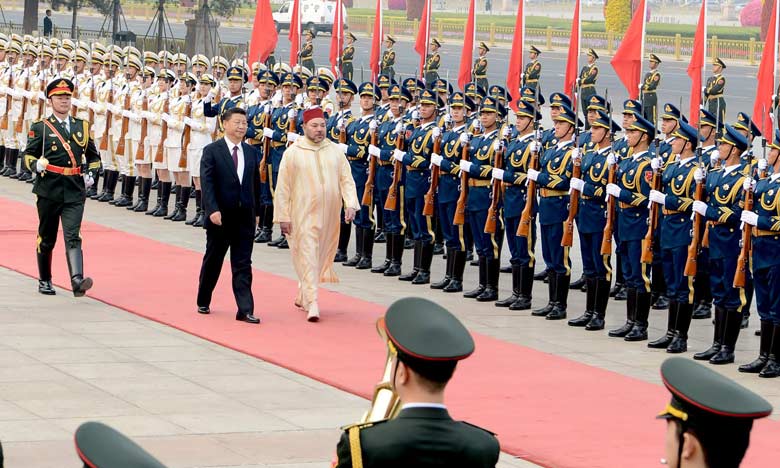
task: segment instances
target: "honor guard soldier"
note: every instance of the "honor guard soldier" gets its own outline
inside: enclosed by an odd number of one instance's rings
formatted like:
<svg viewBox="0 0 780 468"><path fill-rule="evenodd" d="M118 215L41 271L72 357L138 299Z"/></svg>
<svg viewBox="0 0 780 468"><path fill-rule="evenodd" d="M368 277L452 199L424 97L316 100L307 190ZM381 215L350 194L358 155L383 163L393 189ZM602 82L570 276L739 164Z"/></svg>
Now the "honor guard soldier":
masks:
<svg viewBox="0 0 780 468"><path fill-rule="evenodd" d="M487 90L489 85L488 84L487 73L488 61L486 56L490 49L484 42L480 42L478 49L479 56L475 61L472 71L472 75L475 82L478 86L482 87L482 89Z"/></svg>
<svg viewBox="0 0 780 468"><path fill-rule="evenodd" d="M357 40L356 36L351 32L347 32L345 35L346 44L342 52L341 61L341 73L344 78L351 81L354 70L353 61L355 50L354 44Z"/></svg>
<svg viewBox="0 0 780 468"><path fill-rule="evenodd" d="M692 207L695 212L705 217L709 225L709 257L713 302L715 306L715 320L713 344L708 350L694 355L695 360L708 360L713 364L725 364L734 362L734 352L740 329L745 305L747 301L745 288L737 288L733 286L742 231L740 227L740 219L744 201L742 188L745 176L741 169L740 156L747 148L747 141L744 136L731 126L726 125L723 136L718 140L719 146L718 152L722 167L705 174L700 171L695 174L697 182L706 178L706 201L694 201ZM746 285L752 281L749 272L746 272Z"/></svg>
<svg viewBox="0 0 780 468"><path fill-rule="evenodd" d="M212 142L211 135L215 131L216 123L216 117L206 117L204 113L206 95L208 96L216 82L212 75L205 73L200 75L198 90L193 96L190 116L184 120L185 124L191 128L189 144L187 148L187 158L188 170L193 180L195 191L196 212L193 218L189 219L184 223L195 227L202 227L205 222L205 212L202 201L200 164L204 147ZM265 203L269 202L261 198ZM272 73L267 71L264 73Z"/></svg>
<svg viewBox="0 0 780 468"><path fill-rule="evenodd" d="M654 265L656 256L661 257L669 311L665 336L648 343L648 348L665 349L670 353L681 353L687 351L687 338L693 310L694 278L684 275L689 246L692 240L692 232L693 224L691 218L696 186L694 179L694 172L701 167L695 152L700 138L697 129L682 121L672 134L671 152L676 155L677 159L664 165L663 156L658 156L650 162L654 171L662 170L661 190L651 190L649 194L650 203L656 203L663 207L663 215L660 219L660 239L655 240L660 244L659 252L654 254ZM656 280L656 270L652 278Z"/></svg>
<svg viewBox="0 0 780 468"><path fill-rule="evenodd" d="M313 57L313 33L309 28L304 31L305 42L302 48L300 53L301 61L302 66L310 70L315 70L315 65Z"/></svg>
<svg viewBox="0 0 780 468"><path fill-rule="evenodd" d="M606 186L608 182L609 166L607 159L612 153L611 143L613 134L620 130L620 126L604 111L598 109L597 116L591 123L592 143L584 152L581 162L581 178L571 178L570 184L572 189L580 192L576 221L583 266L583 274L586 284L586 311L579 317L569 321L568 326L583 327L590 331L603 329L606 310L608 304L612 272L609 254L604 255L600 252L607 219Z"/></svg>
<svg viewBox="0 0 780 468"><path fill-rule="evenodd" d="M467 466L473 468L494 467L498 461L499 443L492 433L468 423L455 421L451 418L444 403L444 394L447 384L456 370L457 362L470 356L474 349L474 342L468 331L455 316L439 305L423 298L404 298L393 303L378 324L382 336L386 337L391 363L387 371L392 376L391 387L400 404L400 411L395 418L346 426L338 444L336 468L406 466L424 468L438 466Z"/></svg>
<svg viewBox="0 0 780 468"><path fill-rule="evenodd" d="M595 50L591 48L587 50L587 63L580 71L578 81L578 85L580 94L582 113L586 117L587 112L587 107L590 97L596 93L596 84L599 73L599 69L596 63L599 57ZM586 130L590 127L586 122Z"/></svg>
<svg viewBox="0 0 780 468"><path fill-rule="evenodd" d="M726 104L724 98L724 94L726 81L724 76L722 75L723 71L726 67L725 63L719 58L715 58L712 64L712 71L713 75L708 78L706 84L703 89L706 107L709 112L717 116L720 122L725 122Z"/></svg>
<svg viewBox="0 0 780 468"><path fill-rule="evenodd" d="M486 90L474 82L470 82L465 85L464 92L467 97L471 98L475 106L477 106L473 112L474 115L476 115L478 111L479 107L486 94Z"/></svg>
<svg viewBox="0 0 780 468"><path fill-rule="evenodd" d="M157 93L149 97L148 110L142 116L147 119L149 147L148 155L144 161L148 160L157 175L159 181L157 185L157 204L145 214L156 217L163 217L168 215L168 202L170 197L172 185L168 168L162 130L165 123L161 117L165 112L165 107L171 102L170 91L175 81L174 72L168 69L162 69L158 76L157 85Z"/></svg>
<svg viewBox="0 0 780 468"><path fill-rule="evenodd" d="M340 136L342 131L346 132L345 128L349 125L354 118L351 111L351 105L358 88L352 81L343 78L338 80L334 84L334 90L336 91L338 111L331 115L326 122L327 137L336 144L340 143ZM342 263L347 261L347 249L351 235L351 224L343 221L342 215L340 226L340 235L334 262Z"/></svg>
<svg viewBox="0 0 780 468"><path fill-rule="evenodd" d="M504 222L507 238L507 243L511 254L512 294L508 297L495 303L496 307L507 307L511 310L529 310L531 306L535 258L536 225L532 222L528 237L517 236L517 232L522 212L527 202L527 174L534 153L538 153L541 148L540 136L534 130L541 116L534 104L521 99L517 101L516 122L517 136L508 143L505 153L503 169L494 168L492 174L494 178L507 184L504 195Z"/></svg>
<svg viewBox="0 0 780 468"><path fill-rule="evenodd" d="M537 47L531 45L529 51L530 62L525 67L522 78L522 84L534 90L539 86L539 81L541 73L541 64L538 59L541 52Z"/></svg>
<svg viewBox="0 0 780 468"><path fill-rule="evenodd" d="M142 72L142 84L132 92L130 99L130 107L126 114L128 121L128 145L126 150L131 161L135 166L140 179L137 202L126 208L134 212L146 212L148 208L149 196L151 191L152 177L151 158L148 138L150 126L143 114L148 108L151 98L151 92L155 79L156 74L153 67L145 66ZM142 131L146 127L146 132Z"/></svg>
<svg viewBox="0 0 780 468"><path fill-rule="evenodd" d="M376 102L377 106L375 110L375 118L380 122L384 121L385 116L389 109L389 89L391 85L395 85L396 83L394 79L387 75L379 75L377 79L377 85L380 95L380 99Z"/></svg>
<svg viewBox="0 0 780 468"><path fill-rule="evenodd" d="M6 56L9 65L3 77L3 83L6 88L6 101L8 105L4 114L0 117L3 121L5 128L0 127L4 134L4 140L6 151L6 168L2 174L3 176L10 177L18 174L17 165L19 158L19 153L22 146L19 140L25 136L20 135L15 131L16 123L20 116L21 112L22 93L25 93L24 77L28 73L24 61L24 55L20 63L16 63L23 50L20 38L17 34L18 41L11 39Z"/></svg>
<svg viewBox="0 0 780 468"><path fill-rule="evenodd" d="M560 320L566 318L568 293L570 281L571 267L568 247L561 246L564 224L568 211L570 178L572 174L572 157L578 157L579 150L574 143L574 133L581 122L571 108L561 104L560 112L554 121L554 135L557 143L544 151L539 160L539 170L528 169L528 179L536 181L540 197L538 208L543 257L549 271L548 282L548 303L545 307L532 311L533 316L543 316L549 320Z"/></svg>
<svg viewBox="0 0 780 468"><path fill-rule="evenodd" d="M317 75L320 80L322 80L323 84L326 89L323 93L321 98L320 105L327 116L334 114L337 110L335 102L332 99L328 91L333 85L336 79L336 77L330 69L321 66L317 71Z"/></svg>
<svg viewBox="0 0 780 468"><path fill-rule="evenodd" d="M191 93L193 92L198 81L194 74L186 72L180 77L177 87L179 91L177 97L170 99L168 115L163 117L166 121L168 130L166 139L164 143L167 156L168 171L174 177L174 183L177 187L174 211L163 218L176 222L185 221L187 216L187 209L192 190L191 183L192 177L188 171L186 160L189 151L183 147L184 130L186 126L184 120L191 113L192 99Z"/></svg>
<svg viewBox="0 0 780 468"><path fill-rule="evenodd" d="M774 139L769 145L770 149L766 159L759 160L758 166L760 179L756 182L751 178L746 179L742 187L753 191L754 204L752 211L743 210L740 218L742 222L752 226L752 272L754 280L757 310L760 318L760 345L758 358L752 362L739 367L739 372L758 373L760 377L773 378L780 375L780 309L776 306L780 292L780 258L777 254L780 248L780 130L775 129ZM771 166L772 173L769 177L765 177L766 169Z"/></svg>
<svg viewBox="0 0 780 468"><path fill-rule="evenodd" d="M663 112L661 116L661 131L665 138L660 143L656 149L656 155L661 157L663 161L663 167L672 162L677 154L672 151L672 142L675 138L674 133L679 129L682 122L687 122L687 119L682 115L681 111L677 107L670 103L666 103L663 108Z"/></svg>
<svg viewBox="0 0 780 468"><path fill-rule="evenodd" d="M714 371L687 359L675 357L666 360L661 367L662 380L672 396L670 402L657 418L667 420L666 450L665 463L671 467L678 468L689 466L736 468L740 466L749 445L750 435L754 420L770 416L773 407L763 398L742 386Z"/></svg>
<svg viewBox="0 0 780 468"><path fill-rule="evenodd" d="M649 148L655 134L655 127L640 115L636 115L636 121L625 129L627 139L628 155L620 160L615 156L608 158L608 164L618 164L615 183L607 184L607 193L616 198L618 207L617 226L620 256L627 294L626 313L627 319L625 324L617 329L609 331L608 336L623 338L627 341L646 341L649 313L651 305L650 276L650 269L648 265L641 262L642 243L647 231L647 222L649 215L648 200L653 174L651 164L652 154Z"/></svg>
<svg viewBox="0 0 780 468"><path fill-rule="evenodd" d="M737 116L737 122L732 126L745 137L748 143L748 148L741 156L741 161L743 165L743 169L747 174L751 174L754 170L757 159L753 157L753 151L752 146L754 138L761 137L762 133L758 127L747 114L743 112L739 112Z"/></svg>
<svg viewBox="0 0 780 468"><path fill-rule="evenodd" d="M588 123L588 127L591 127L593 122L599 117L598 112L607 112L607 104L605 98L602 97L596 94L589 98L586 115ZM578 142L578 146L586 150L591 141L591 131L588 130L580 133ZM579 289L580 286L576 286L572 285L572 289Z"/></svg>
<svg viewBox="0 0 780 468"><path fill-rule="evenodd" d="M119 76L122 63L121 58L115 53L109 52L105 57L105 79L96 91L96 98L91 108L94 112L94 123L93 134L96 146L100 152L103 170L103 181L102 192L95 199L101 202L108 202L114 199L115 190L119 174L119 168L115 157L112 130L113 124L115 119L110 107L113 107L115 95L122 85L122 80ZM109 115L112 116L109 122Z"/></svg>
<svg viewBox="0 0 780 468"><path fill-rule="evenodd" d="M99 422L87 422L80 425L76 431L74 439L77 453L84 466L95 468L166 468L163 464L130 439L109 426Z"/></svg>
<svg viewBox="0 0 780 468"><path fill-rule="evenodd" d="M39 275L39 293L49 295L55 294L51 281L52 252L56 242L58 227L61 219L67 261L70 274L72 290L75 297L82 297L93 285L92 279L84 276L82 245L80 232L84 209L86 188L94 182L94 175L100 168L100 156L90 135L88 122L69 116L74 85L69 79L58 78L47 85L46 94L53 113L32 125L28 135L29 139L25 151L24 166L37 174L33 187L39 219L38 235L36 244Z"/></svg>
<svg viewBox="0 0 780 468"><path fill-rule="evenodd" d="M224 131L221 118L222 114L229 109L235 107L245 108L245 104L243 100L243 87L248 78L246 70L240 67L234 66L227 70L228 87L226 95L221 99L215 103L212 95L206 97L206 101L204 107L204 115L207 117L216 117L218 131L217 138L221 138Z"/></svg>
<svg viewBox="0 0 780 468"><path fill-rule="evenodd" d="M649 56L649 71L646 73L640 86L640 91L643 115L646 119L655 125L657 124L657 108L658 102L656 93L661 80L661 75L658 67L661 62L657 55L651 53Z"/></svg>
<svg viewBox="0 0 780 468"><path fill-rule="evenodd" d="M392 49L396 41L394 37L390 35L386 35L385 45L386 49L384 52L380 62L380 74L386 75L391 79L395 78L394 77L395 51Z"/></svg>
<svg viewBox="0 0 780 468"><path fill-rule="evenodd" d="M424 78L425 84L429 87L433 85L439 78L439 74L438 72L441 61L439 51L441 44L438 39L432 37L430 44L430 51L426 58L424 69Z"/></svg>

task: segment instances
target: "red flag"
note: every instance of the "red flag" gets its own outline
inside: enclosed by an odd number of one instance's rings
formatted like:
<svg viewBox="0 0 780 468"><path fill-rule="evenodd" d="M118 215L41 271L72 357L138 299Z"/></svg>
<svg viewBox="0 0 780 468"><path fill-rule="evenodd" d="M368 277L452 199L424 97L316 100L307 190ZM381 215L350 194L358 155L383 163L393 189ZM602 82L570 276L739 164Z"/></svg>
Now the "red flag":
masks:
<svg viewBox="0 0 780 468"><path fill-rule="evenodd" d="M777 42L778 34L778 17L777 19L778 0L771 0L773 4L767 30L765 44L757 76L757 84L756 95L753 112L753 120L767 140L771 142L773 139L771 122L766 122L766 118L772 111L772 95L775 94L775 78L777 70L778 54ZM766 123L769 123L768 128L764 128Z"/></svg>
<svg viewBox="0 0 780 468"><path fill-rule="evenodd" d="M248 64L250 68L253 61L265 62L269 55L275 50L278 40L278 34L275 27L271 9L270 0L258 0L251 38Z"/></svg>
<svg viewBox="0 0 780 468"><path fill-rule="evenodd" d="M371 62L372 82L375 82L380 71L381 51L382 42L384 37L382 21L382 0L376 0L376 4L375 17L371 49Z"/></svg>
<svg viewBox="0 0 780 468"><path fill-rule="evenodd" d="M642 78L641 76L644 50L646 7L646 0L640 0L638 7L635 12L627 30L613 58L610 62L620 80L626 88L631 99L636 99L639 95L639 85Z"/></svg>
<svg viewBox="0 0 780 468"><path fill-rule="evenodd" d="M422 17L414 48L416 52L420 55L420 64L419 68L420 76L424 76L424 64L425 64L430 36L430 16L431 0L425 0L425 4L423 10Z"/></svg>
<svg viewBox="0 0 780 468"><path fill-rule="evenodd" d="M292 8L290 27L288 37L290 44L289 66L293 67L298 63L300 44L300 38L301 30L299 8L300 0L293 0L293 10Z"/></svg>
<svg viewBox="0 0 780 468"><path fill-rule="evenodd" d="M330 62L334 75L341 77L341 71L339 65L339 61L342 53L344 36L343 31L343 7L342 0L336 0L336 8L332 30L332 34L330 54Z"/></svg>
<svg viewBox="0 0 780 468"><path fill-rule="evenodd" d="M697 125L699 118L699 109L701 105L702 85L702 73L705 65L706 55L707 21L707 0L702 0L702 4L695 34L691 59L687 69L687 74L691 78L692 82L690 94L690 106L689 110L690 124L694 126Z"/></svg>
<svg viewBox="0 0 780 468"><path fill-rule="evenodd" d="M464 89L465 85L471 81L471 71L473 56L473 51L475 40L475 28L476 24L475 9L476 0L470 0L468 17L464 34L464 38L458 78L458 84L460 89Z"/></svg>
<svg viewBox="0 0 780 468"><path fill-rule="evenodd" d="M520 89L521 76L523 71L524 35L524 1L518 1L517 16L509 63L506 80L507 90L511 95ZM513 110L517 110L515 101L509 103Z"/></svg>
<svg viewBox="0 0 780 468"><path fill-rule="evenodd" d="M569 97L573 99L572 90L579 73L578 66L579 68L580 38L581 31L580 12L580 0L576 0L572 25L564 83L564 91Z"/></svg>

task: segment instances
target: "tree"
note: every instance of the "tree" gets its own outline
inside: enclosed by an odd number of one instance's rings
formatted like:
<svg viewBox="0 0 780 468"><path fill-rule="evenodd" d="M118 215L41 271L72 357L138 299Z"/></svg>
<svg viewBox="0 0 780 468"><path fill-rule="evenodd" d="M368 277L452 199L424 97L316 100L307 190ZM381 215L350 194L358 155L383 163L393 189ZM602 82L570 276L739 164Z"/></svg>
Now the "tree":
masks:
<svg viewBox="0 0 780 468"><path fill-rule="evenodd" d="M198 9L195 12L196 18L201 9L206 8L210 9L212 14L226 18L230 18L235 13L236 9L240 6L241 2L240 0L200 0Z"/></svg>
<svg viewBox="0 0 780 468"><path fill-rule="evenodd" d="M605 25L606 31L620 34L625 32L631 20L632 14L632 0L607 0L604 7Z"/></svg>
<svg viewBox="0 0 780 468"><path fill-rule="evenodd" d="M108 15L112 10L114 4L114 0L50 0L51 2L52 9L57 10L61 7L63 7L72 12L71 37L76 39L77 16L78 10L85 6L91 6L104 15ZM25 8L25 18L27 15L27 11Z"/></svg>

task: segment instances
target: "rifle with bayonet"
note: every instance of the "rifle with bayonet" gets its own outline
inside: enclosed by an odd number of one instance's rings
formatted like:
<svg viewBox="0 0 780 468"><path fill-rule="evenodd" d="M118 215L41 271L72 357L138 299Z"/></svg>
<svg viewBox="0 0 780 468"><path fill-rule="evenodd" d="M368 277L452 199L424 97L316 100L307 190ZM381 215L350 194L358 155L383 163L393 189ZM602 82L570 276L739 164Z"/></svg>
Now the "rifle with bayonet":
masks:
<svg viewBox="0 0 780 468"><path fill-rule="evenodd" d="M684 270L684 275L690 277L695 277L697 273L697 260L701 249L702 239L705 221L701 214L693 212L693 221L691 233L692 238L687 251L686 263ZM700 143L697 147L698 170L702 171L704 178L696 183L695 195L694 196L695 201L704 201L705 184L707 171L705 165L702 160L702 148ZM699 135L701 130L701 120L699 117L697 125L697 135Z"/></svg>
<svg viewBox="0 0 780 468"><path fill-rule="evenodd" d="M568 209L568 215L564 225L564 229L561 242L561 246L566 247L571 247L573 243L574 224L578 211L580 192L577 190L570 190L570 197ZM578 119L579 105L579 90L577 86L577 81L575 81L573 92L574 98L574 113L575 117L574 132L574 142L575 150L578 154L580 150L580 135L579 126L576 121ZM577 158L573 158L572 178L581 178L581 163L582 155L580 154Z"/></svg>
<svg viewBox="0 0 780 468"><path fill-rule="evenodd" d="M522 237L529 237L531 228L532 214L536 196L536 181L527 178L526 201L517 229L516 235ZM541 134L539 124L539 120L534 118L534 149L528 169L538 170L539 164L539 154L541 150ZM539 85L535 90L535 105L539 107Z"/></svg>

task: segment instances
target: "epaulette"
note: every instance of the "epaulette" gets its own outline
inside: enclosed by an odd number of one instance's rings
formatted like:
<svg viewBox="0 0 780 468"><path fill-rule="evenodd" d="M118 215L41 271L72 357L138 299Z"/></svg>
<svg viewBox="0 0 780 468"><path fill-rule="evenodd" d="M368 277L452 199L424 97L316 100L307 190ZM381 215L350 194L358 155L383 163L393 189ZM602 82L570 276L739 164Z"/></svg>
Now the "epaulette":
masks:
<svg viewBox="0 0 780 468"><path fill-rule="evenodd" d="M341 427L342 431L347 431L355 427L359 429L364 429L370 427L389 421L391 419L383 419L377 421L361 423L357 423L351 424Z"/></svg>
<svg viewBox="0 0 780 468"><path fill-rule="evenodd" d="M466 421L459 421L462 423L481 430L495 437L498 435L488 430L474 424L470 423Z"/></svg>

